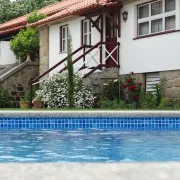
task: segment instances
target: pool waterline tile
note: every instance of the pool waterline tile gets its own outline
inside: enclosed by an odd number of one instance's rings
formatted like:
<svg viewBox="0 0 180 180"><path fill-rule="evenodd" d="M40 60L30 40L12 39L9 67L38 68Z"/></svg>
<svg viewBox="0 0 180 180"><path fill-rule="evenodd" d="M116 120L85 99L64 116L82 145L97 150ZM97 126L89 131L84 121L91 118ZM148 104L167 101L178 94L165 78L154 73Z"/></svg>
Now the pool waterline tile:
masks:
<svg viewBox="0 0 180 180"><path fill-rule="evenodd" d="M19 117L7 117L0 117L0 128L1 130L8 129L8 130L15 129L46 129L50 130L57 129L55 130L66 129L80 129L78 128L87 129L92 129L94 128L112 130L112 129L139 130L173 130L171 129L179 130L180 128L180 117L168 117L164 118L160 117L139 117L141 118L133 117L128 118L126 117L104 117L106 118L100 117L83 117L85 118L79 117L81 118L73 117L69 118L59 117L60 118L54 117L43 117L35 118L23 117L25 118Z"/></svg>

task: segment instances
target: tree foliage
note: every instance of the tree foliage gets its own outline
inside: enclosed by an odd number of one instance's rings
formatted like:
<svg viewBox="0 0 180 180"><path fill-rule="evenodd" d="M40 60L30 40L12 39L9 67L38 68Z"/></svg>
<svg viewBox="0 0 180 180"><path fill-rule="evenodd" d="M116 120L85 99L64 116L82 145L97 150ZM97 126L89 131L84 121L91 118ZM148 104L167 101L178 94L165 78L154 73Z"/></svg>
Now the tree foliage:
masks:
<svg viewBox="0 0 180 180"><path fill-rule="evenodd" d="M33 61L38 54L39 50L39 33L37 29L35 28L26 28L28 29L23 29L11 40L10 45L11 50L13 51L16 56L16 58L22 61L22 62L26 60L27 56L28 53Z"/></svg>
<svg viewBox="0 0 180 180"><path fill-rule="evenodd" d="M0 0L0 23L3 23L10 20L26 14L42 8L53 3L60 1L61 0L17 0L12 2L9 0Z"/></svg>
<svg viewBox="0 0 180 180"><path fill-rule="evenodd" d="M33 28L29 27L26 29L21 29L19 33L10 41L10 47L16 56L16 58L22 61L22 62L26 60L27 56L27 54L30 55L31 60L35 60L36 57L38 57L39 51L39 32L37 28ZM45 15L36 11L33 12L28 18L28 22L31 23L37 22L37 21L42 19L46 17L46 15Z"/></svg>
<svg viewBox="0 0 180 180"><path fill-rule="evenodd" d="M41 13L39 13L35 10L31 15L29 15L28 19L28 23L31 23L29 24L34 23L42 19L46 18L46 15Z"/></svg>
<svg viewBox="0 0 180 180"><path fill-rule="evenodd" d="M67 61L68 75L68 94L69 108L72 108L74 105L74 72L72 58L72 38L70 32L68 36L69 37L68 40L68 45L67 49L68 55Z"/></svg>

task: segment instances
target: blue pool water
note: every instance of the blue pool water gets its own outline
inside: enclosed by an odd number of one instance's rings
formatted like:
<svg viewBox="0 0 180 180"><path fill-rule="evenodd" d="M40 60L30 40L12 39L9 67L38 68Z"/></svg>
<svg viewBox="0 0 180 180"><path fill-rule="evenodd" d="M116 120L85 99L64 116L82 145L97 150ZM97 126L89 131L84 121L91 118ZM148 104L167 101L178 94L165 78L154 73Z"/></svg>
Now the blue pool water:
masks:
<svg viewBox="0 0 180 180"><path fill-rule="evenodd" d="M63 131L38 131L28 130L22 131L0 131L0 162L136 162L167 161L180 161L180 131L129 131L123 130L117 131L93 130Z"/></svg>

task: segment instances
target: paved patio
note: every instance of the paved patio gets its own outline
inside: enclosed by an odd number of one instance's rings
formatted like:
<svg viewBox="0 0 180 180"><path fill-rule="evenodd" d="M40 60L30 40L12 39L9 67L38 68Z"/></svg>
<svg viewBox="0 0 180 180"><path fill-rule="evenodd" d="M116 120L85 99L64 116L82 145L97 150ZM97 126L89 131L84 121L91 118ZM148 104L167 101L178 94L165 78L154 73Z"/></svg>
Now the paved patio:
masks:
<svg viewBox="0 0 180 180"><path fill-rule="evenodd" d="M95 164L90 164L68 163L56 163L52 164L48 163L33 164L21 163L23 164L13 163L9 163L5 164L0 164L0 180L180 180L180 163L124 163L102 164L97 163Z"/></svg>

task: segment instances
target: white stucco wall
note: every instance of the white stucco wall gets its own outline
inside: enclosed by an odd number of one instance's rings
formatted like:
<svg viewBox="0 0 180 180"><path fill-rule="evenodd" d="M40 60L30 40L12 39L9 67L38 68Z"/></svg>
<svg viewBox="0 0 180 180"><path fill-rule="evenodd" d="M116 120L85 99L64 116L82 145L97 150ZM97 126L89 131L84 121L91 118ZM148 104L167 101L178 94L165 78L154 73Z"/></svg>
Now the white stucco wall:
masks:
<svg viewBox="0 0 180 180"><path fill-rule="evenodd" d="M49 31L49 67L51 67L60 61L67 56L67 53L60 53L60 26L66 25L68 24L69 29L71 33L72 39L72 51L74 51L80 47L81 47L81 21L86 18L82 17L74 17L74 18L65 22L50 26ZM100 36L98 31L94 28L92 28L91 31L93 35L92 42L91 44L94 45L100 41ZM83 60L79 61L74 65L75 71L83 65ZM64 67L64 63L63 65L56 68L51 74L56 72L63 68ZM80 52L73 56L73 60L74 59L83 53L83 51ZM99 59L99 54L97 54L95 59ZM94 61L92 59L91 64L92 66L94 62ZM86 57L86 62L88 62L88 57Z"/></svg>
<svg viewBox="0 0 180 180"><path fill-rule="evenodd" d="M149 72L160 71L180 69L180 32L177 32L161 35L140 39L132 40L137 37L137 33L136 29L137 25L137 16L136 9L137 5L148 1L142 0L144 1L135 1L124 5L121 12L128 11L128 19L125 23L122 19L121 24L121 37L119 40L121 44L120 49L120 62L121 66L120 71L121 74L127 74L133 71L136 73ZM179 1L180 0L176 0L176 30L180 30L179 5L180 7Z"/></svg>
<svg viewBox="0 0 180 180"><path fill-rule="evenodd" d="M180 69L180 32L176 32L145 38L133 40L137 37L137 5L150 1L148 0L139 0L124 4L121 12L128 11L128 19L125 23L121 18L121 37L117 39L120 43L120 74L128 74L133 71L136 73L143 73L164 71ZM68 24L72 37L72 41L73 51L81 46L81 21L85 17L74 17L74 18L65 22L50 26L49 31L49 66L51 67L58 62L67 56L67 53L60 53L60 26ZM180 0L176 0L176 30L180 30ZM94 45L100 41L100 35L96 28L92 28L92 45ZM76 70L82 66L83 61L82 60L74 65ZM95 58L99 62L99 54L97 54ZM96 65L91 58L91 66ZM54 72L59 71L63 66L57 68ZM79 52L74 58L83 53L84 52ZM86 62L88 61L88 57L86 55ZM91 52L92 54L95 52ZM104 33L105 36L105 30Z"/></svg>
<svg viewBox="0 0 180 180"><path fill-rule="evenodd" d="M16 58L14 54L10 49L10 44L9 46L10 42L8 41L0 41L0 65L5 65L12 64L16 62Z"/></svg>

